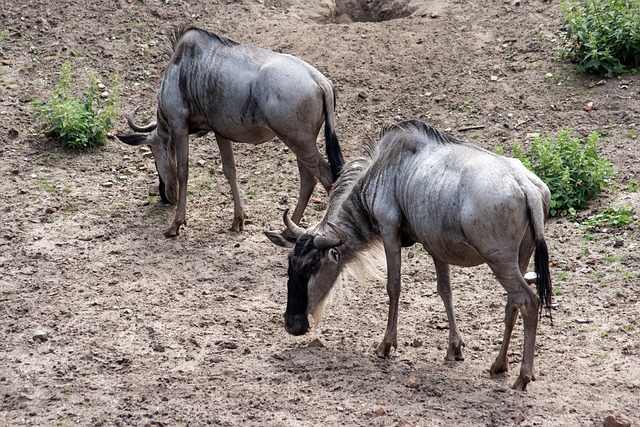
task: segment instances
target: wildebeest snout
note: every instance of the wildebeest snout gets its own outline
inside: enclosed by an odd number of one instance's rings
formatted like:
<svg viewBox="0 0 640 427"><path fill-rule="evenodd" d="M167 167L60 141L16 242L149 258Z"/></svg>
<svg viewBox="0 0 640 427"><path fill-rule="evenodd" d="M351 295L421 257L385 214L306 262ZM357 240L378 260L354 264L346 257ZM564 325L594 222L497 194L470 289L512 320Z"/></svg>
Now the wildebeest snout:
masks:
<svg viewBox="0 0 640 427"><path fill-rule="evenodd" d="M288 333L292 335L297 336L305 334L309 329L309 324L307 316L303 314L297 314L293 315L285 313L285 328Z"/></svg>

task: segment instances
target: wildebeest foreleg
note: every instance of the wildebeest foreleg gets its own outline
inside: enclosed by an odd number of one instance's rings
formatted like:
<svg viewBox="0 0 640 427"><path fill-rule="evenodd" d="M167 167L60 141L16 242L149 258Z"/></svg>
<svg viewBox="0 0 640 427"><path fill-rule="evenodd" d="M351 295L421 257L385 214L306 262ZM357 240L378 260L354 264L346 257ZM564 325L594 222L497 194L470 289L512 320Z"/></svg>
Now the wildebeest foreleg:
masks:
<svg viewBox="0 0 640 427"><path fill-rule="evenodd" d="M453 305L452 295L450 281L450 266L443 262L434 259L437 277L437 290L444 303L449 325L449 344L445 360L450 361L460 361L465 360L461 350L465 343L460 337L456 322Z"/></svg>
<svg viewBox="0 0 640 427"><path fill-rule="evenodd" d="M188 160L189 153L188 138L188 132L186 126L174 126L174 137L175 148L178 185L178 201L174 220L170 228L165 231L164 235L167 237L174 237L179 235L180 227L186 224L186 209L187 187L189 169Z"/></svg>
<svg viewBox="0 0 640 427"><path fill-rule="evenodd" d="M391 351L391 347L397 348L397 329L399 300L401 289L401 245L399 239L399 232L394 232L395 236L387 238L383 235L383 239L386 257L387 267L387 291L389 298L389 309L387 326L383 340L378 346L375 353L380 357L388 357Z"/></svg>
<svg viewBox="0 0 640 427"><path fill-rule="evenodd" d="M234 157L232 143L233 142L222 137L216 133L216 139L220 152L223 170L223 172L230 185L234 203L234 216L231 228L232 231L237 232L244 230L244 221L246 217L242 204L241 198L237 182L235 162Z"/></svg>
<svg viewBox="0 0 640 427"><path fill-rule="evenodd" d="M509 295L505 309L505 329L501 347L497 357L496 358L490 369L490 373L494 375L508 371L509 367L508 358L507 354L511 336L518 314L518 308L510 293Z"/></svg>

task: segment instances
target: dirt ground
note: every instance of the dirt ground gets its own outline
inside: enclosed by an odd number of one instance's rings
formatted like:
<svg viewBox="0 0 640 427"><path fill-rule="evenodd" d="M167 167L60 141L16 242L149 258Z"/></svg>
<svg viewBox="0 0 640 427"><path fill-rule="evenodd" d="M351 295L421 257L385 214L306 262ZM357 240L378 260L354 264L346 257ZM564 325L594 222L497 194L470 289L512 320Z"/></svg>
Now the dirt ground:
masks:
<svg viewBox="0 0 640 427"><path fill-rule="evenodd" d="M640 123L640 81L633 74L606 80L573 74L573 65L555 59L561 21L557 1L438 0L433 2L322 1L310 8L305 0L120 0L0 1L0 400L1 426L267 426L357 425L362 426L601 426L608 415L618 411L636 426L640 424L640 286L639 227L586 231L579 222L607 204L628 204L640 213L638 135ZM398 349L388 361L373 354L386 325L387 299L383 281L372 279L364 285L349 283L337 292L320 329L304 337L287 336L282 325L286 299L286 251L271 245L262 232L282 229L282 211L295 205L298 181L294 156L277 140L257 147L235 144L239 177L250 222L243 233L231 233L232 200L212 135L191 142L188 223L178 238L166 239L163 234L175 211L148 192L157 181L153 159L144 151L110 139L104 147L80 154L66 151L37 133L29 102L47 97L65 59L71 62L77 83L82 87L90 71L121 75L124 84L117 132L127 132L126 113L141 105L141 122L155 114L155 95L165 63L166 30L177 23L191 23L240 41L299 56L316 67L334 83L338 96L337 129L346 159L359 155L361 142L376 135L382 124L416 118L490 150L517 141L527 145L534 134L553 136L565 126L582 138L595 130L602 135L601 151L619 173L614 186L577 217L550 220L547 229L555 291L554 324L543 318L537 335L536 379L524 393L510 389L520 367L522 326L516 325L510 357L511 373L492 379L488 371L501 343L506 295L486 266L452 270L456 310L466 347L465 362L444 362L448 331L443 304L436 292L434 264L420 247L404 249ZM309 225L320 219L328 195L318 188L302 222Z"/></svg>

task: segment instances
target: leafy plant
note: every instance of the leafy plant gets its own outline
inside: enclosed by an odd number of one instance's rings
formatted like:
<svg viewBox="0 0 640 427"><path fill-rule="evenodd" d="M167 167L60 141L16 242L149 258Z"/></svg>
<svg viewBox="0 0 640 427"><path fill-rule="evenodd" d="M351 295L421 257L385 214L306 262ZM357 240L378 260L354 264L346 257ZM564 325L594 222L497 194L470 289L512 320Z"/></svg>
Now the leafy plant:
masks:
<svg viewBox="0 0 640 427"><path fill-rule="evenodd" d="M536 136L533 140L528 157L518 142L512 144L512 155L521 160L526 167L540 177L549 188L551 193L550 212L551 216L575 215L576 209L584 208L592 198L604 191L615 174L610 162L600 157L597 149L600 136L595 132L591 133L584 142L578 138L571 138L569 129L565 129L560 131L555 139Z"/></svg>
<svg viewBox="0 0 640 427"><path fill-rule="evenodd" d="M564 44L561 48L561 55L573 61L578 63L578 71L610 76L627 72L635 73L640 62L640 8L638 0L583 0L576 2L569 0L564 0L561 4L561 9L565 19L562 29L563 33Z"/></svg>
<svg viewBox="0 0 640 427"><path fill-rule="evenodd" d="M76 98L74 93L75 89L72 80L71 66L69 62L65 62L62 67L58 83L52 90L50 98L47 102L36 101L32 104L32 108L35 112L35 118L41 122L40 130L47 136L56 138L63 146L77 150L102 145L106 142L107 133L113 128L113 121L117 116L119 108L119 97L121 85L120 77L114 77L111 87L107 89L101 82L101 76L97 73L90 73L89 78L88 88L81 98Z"/></svg>
<svg viewBox="0 0 640 427"><path fill-rule="evenodd" d="M615 206L612 205L606 209L601 213L590 216L588 218L583 224L589 229L599 228L604 226L617 228L626 227L635 221L633 210L629 205Z"/></svg>

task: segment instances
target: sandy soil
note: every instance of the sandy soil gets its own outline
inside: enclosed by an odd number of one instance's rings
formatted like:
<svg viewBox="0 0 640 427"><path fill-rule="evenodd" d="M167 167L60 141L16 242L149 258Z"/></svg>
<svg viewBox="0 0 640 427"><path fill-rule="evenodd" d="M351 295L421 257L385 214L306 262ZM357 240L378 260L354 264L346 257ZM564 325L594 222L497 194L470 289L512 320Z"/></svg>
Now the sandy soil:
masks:
<svg viewBox="0 0 640 427"><path fill-rule="evenodd" d="M0 426L165 426L188 425L306 426L327 425L400 426L491 425L598 426L615 411L640 424L640 267L637 224L622 230L585 231L578 222L605 205L627 203L640 212L637 134L640 123L640 88L637 75L605 80L573 74L571 64L556 61L557 32L561 24L557 3L537 0L402 2L320 2L311 9L301 0L229 0L3 1L0 10L0 359ZM157 182L153 160L142 150L109 140L106 146L83 154L66 151L37 133L29 102L47 97L63 61L70 60L79 86L91 71L122 76L124 84L118 133L128 130L124 116L138 104L148 119L155 110L155 95L165 63L166 30L175 24L189 22L243 42L302 57L332 80L338 93L337 130L347 159L359 154L362 141L375 135L383 124L414 117L488 149L531 141L532 134L552 135L567 126L579 137L596 130L603 136L601 150L619 172L615 187L576 218L551 220L547 228L557 305L553 325L544 318L539 328L536 356L537 380L521 393L510 389L519 369L522 329L516 325L509 375L491 379L488 370L500 346L505 295L486 267L453 270L455 304L468 356L464 362L444 362L448 331L443 305L436 292L434 265L419 247L405 249L398 349L390 360L380 360L373 351L384 333L387 300L383 281L371 279L366 285L349 284L337 293L322 326L310 336L288 337L281 323L286 301L286 251L272 246L262 231L282 229L281 212L295 205L298 181L295 159L278 140L256 147L236 144L239 177L250 221L243 233L231 233L232 201L212 135L192 141L188 207L189 224L175 240L162 236L175 211L149 194L149 186ZM327 196L319 187L303 221L311 225L320 218ZM380 5L366 15L357 4ZM376 18L401 17L378 23Z"/></svg>

